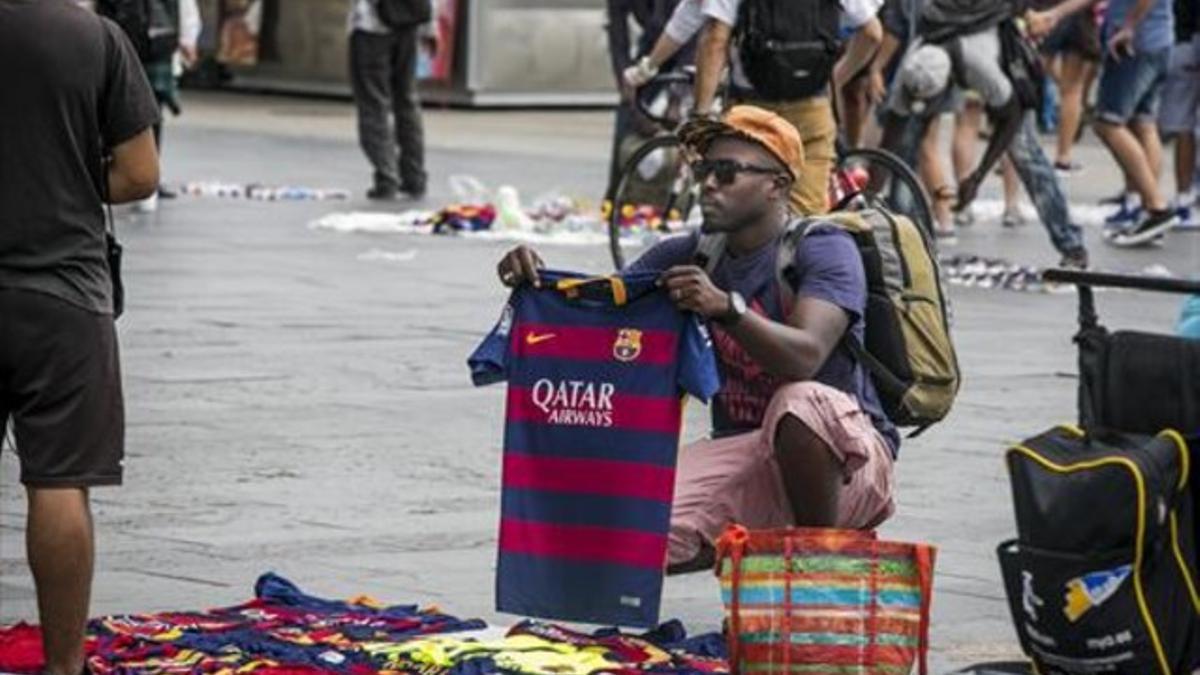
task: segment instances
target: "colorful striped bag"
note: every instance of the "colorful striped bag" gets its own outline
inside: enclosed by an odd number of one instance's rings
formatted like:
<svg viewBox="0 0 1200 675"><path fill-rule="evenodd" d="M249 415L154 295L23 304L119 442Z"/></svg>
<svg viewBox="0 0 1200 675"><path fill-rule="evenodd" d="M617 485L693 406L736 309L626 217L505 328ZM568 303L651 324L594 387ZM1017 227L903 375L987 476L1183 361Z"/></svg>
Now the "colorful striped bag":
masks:
<svg viewBox="0 0 1200 675"><path fill-rule="evenodd" d="M789 529L753 531L734 525L719 538L717 572L727 613L730 659L734 672L743 675L763 673L834 675L852 674L907 674L918 661L922 675L927 673L929 618L935 550L929 545L879 541L873 533L830 529Z"/></svg>

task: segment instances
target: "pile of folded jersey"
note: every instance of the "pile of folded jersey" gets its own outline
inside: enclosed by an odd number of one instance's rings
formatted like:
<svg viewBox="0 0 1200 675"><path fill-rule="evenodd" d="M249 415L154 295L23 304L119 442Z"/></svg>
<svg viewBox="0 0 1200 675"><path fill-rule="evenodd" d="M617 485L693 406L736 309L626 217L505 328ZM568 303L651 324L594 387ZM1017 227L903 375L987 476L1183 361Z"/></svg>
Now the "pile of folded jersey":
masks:
<svg viewBox="0 0 1200 675"><path fill-rule="evenodd" d="M590 675L594 673L678 675L699 675L728 672L722 639L714 634L688 640L681 624L672 621L647 634L629 635L610 630L587 634L540 622L524 622L509 630L502 639L488 640L469 637L488 627L480 620L463 620L416 605L388 606L364 595L347 601L328 600L305 594L291 582L271 573L258 579L253 600L237 606L197 612L171 612L103 617L89 622L87 647L89 671L103 675L191 673L278 675L302 675L307 673L457 675L521 674L530 675ZM20 624L0 630L0 672L37 673L44 667L39 628Z"/></svg>

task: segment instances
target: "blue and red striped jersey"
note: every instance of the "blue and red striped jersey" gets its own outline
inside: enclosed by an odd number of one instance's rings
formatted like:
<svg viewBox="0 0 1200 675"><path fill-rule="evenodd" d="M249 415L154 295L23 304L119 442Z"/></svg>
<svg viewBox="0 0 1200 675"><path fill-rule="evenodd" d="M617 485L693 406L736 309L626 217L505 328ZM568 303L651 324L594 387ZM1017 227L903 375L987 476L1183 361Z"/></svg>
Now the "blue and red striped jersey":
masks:
<svg viewBox="0 0 1200 675"><path fill-rule="evenodd" d="M498 611L548 619L632 626L653 626L658 619L685 392L707 402L720 385L709 337L698 317L678 311L656 284L657 272L598 279L565 273L543 272L543 288L522 287L513 293L498 325L468 360L476 386L508 380L497 581Z"/></svg>

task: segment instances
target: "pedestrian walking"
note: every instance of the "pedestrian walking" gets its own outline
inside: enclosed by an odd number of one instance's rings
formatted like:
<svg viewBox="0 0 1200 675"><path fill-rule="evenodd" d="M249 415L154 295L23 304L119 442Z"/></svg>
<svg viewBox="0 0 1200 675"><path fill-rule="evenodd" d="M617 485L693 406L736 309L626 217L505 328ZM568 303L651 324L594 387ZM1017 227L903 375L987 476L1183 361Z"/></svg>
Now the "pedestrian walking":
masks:
<svg viewBox="0 0 1200 675"><path fill-rule="evenodd" d="M432 23L433 13L431 0L353 0L348 20L350 35L350 75L358 116L358 132L360 145L373 169L373 182L366 194L372 200L391 200L401 195L414 200L422 199L426 195L428 180L425 164L424 130L417 85L418 52L422 41L431 49L436 49L436 36Z"/></svg>
<svg viewBox="0 0 1200 675"><path fill-rule="evenodd" d="M1179 220L1158 185L1162 167L1162 145L1157 126L1160 100L1167 75L1174 35L1174 11L1170 0L1109 0L1104 19L1102 42L1106 46L1098 93L1096 131L1121 167L1133 194L1127 194L1116 217L1108 220L1112 227L1106 238L1118 246L1138 246L1150 243L1167 233ZM1066 17L1094 4L1097 0L1066 0L1047 11L1030 13L1030 29L1033 34L1046 35Z"/></svg>
<svg viewBox="0 0 1200 675"><path fill-rule="evenodd" d="M84 635L93 570L94 538L88 490L121 483L124 433L122 392L113 312L114 288L106 241L103 198L118 204L150 196L158 186L158 161L151 127L159 120L158 107L134 48L116 25L69 0L0 0L0 147L0 430L10 423L28 499L27 552L37 592L47 674L78 675L84 666Z"/></svg>

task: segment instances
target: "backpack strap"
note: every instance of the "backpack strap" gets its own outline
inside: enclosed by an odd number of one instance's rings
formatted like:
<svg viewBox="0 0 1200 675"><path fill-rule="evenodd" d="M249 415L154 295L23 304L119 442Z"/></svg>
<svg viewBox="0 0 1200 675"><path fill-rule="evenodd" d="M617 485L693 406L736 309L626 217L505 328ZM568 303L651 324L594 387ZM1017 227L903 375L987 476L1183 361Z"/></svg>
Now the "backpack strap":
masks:
<svg viewBox="0 0 1200 675"><path fill-rule="evenodd" d="M796 288L799 283L795 267L795 259L802 240L817 226L821 224L820 220L816 218L797 217L789 221L784 230L777 253L776 268L776 279L780 294L781 308L786 316L795 302Z"/></svg>
<svg viewBox="0 0 1200 675"><path fill-rule="evenodd" d="M700 232L696 248L693 254L693 262L700 267L711 277L721 259L724 255L727 243L727 235L723 233L706 233Z"/></svg>

